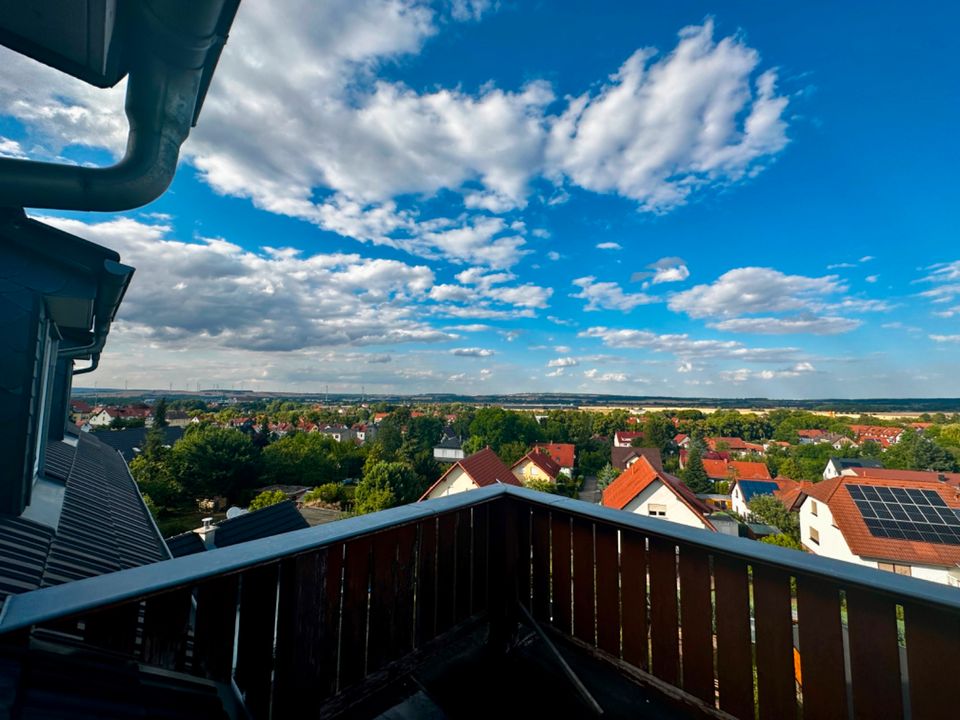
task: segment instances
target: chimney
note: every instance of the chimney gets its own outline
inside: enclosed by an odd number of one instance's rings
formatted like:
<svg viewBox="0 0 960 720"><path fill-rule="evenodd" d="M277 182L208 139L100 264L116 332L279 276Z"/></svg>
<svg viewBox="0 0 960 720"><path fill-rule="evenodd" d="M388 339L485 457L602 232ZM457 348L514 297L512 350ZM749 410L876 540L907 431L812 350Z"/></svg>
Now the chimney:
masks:
<svg viewBox="0 0 960 720"><path fill-rule="evenodd" d="M948 479L946 475L942 473L938 473L938 481L942 483L946 483Z"/></svg>
<svg viewBox="0 0 960 720"><path fill-rule="evenodd" d="M207 550L216 548L214 540L216 530L216 526L213 525L213 517L207 517L202 519L202 526L193 531L199 535Z"/></svg>

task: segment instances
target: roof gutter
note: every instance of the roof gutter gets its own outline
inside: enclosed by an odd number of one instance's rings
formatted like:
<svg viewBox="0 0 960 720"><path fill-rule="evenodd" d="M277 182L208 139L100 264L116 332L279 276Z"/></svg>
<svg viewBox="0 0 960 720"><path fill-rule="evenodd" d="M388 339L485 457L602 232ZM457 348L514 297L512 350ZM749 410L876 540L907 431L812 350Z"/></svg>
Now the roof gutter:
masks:
<svg viewBox="0 0 960 720"><path fill-rule="evenodd" d="M159 197L170 184L176 169L180 148L194 124L240 0L141 0L129 5L136 10L130 21L135 32L128 32L130 64L125 106L129 129L125 155L117 164L102 169L4 158L0 159L0 205L9 206L114 212L142 206Z"/></svg>

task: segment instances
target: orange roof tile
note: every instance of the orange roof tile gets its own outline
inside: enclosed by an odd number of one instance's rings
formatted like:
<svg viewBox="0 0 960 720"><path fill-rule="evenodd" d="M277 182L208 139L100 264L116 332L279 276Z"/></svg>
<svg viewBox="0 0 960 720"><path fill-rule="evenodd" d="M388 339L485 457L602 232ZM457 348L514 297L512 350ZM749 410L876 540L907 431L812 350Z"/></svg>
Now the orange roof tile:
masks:
<svg viewBox="0 0 960 720"><path fill-rule="evenodd" d="M738 479L772 479L765 463L744 461L731 461L711 459L704 459L703 464L709 478L723 480L732 476Z"/></svg>
<svg viewBox="0 0 960 720"><path fill-rule="evenodd" d="M570 443L538 443L534 445L534 449L544 451L562 468L573 468L575 463L575 445Z"/></svg>
<svg viewBox="0 0 960 720"><path fill-rule="evenodd" d="M699 517L707 528L716 530L704 514L712 510L695 496L679 479L665 473L658 472L646 457L642 457L628 468L603 491L602 504L606 507L622 510L626 506L654 481L659 481L672 492Z"/></svg>

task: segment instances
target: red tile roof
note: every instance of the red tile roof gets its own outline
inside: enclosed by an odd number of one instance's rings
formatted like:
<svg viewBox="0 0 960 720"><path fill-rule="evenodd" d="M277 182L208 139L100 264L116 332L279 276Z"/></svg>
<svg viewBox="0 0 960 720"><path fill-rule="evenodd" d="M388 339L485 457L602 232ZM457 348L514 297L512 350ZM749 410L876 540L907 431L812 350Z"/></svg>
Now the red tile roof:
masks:
<svg viewBox="0 0 960 720"><path fill-rule="evenodd" d="M847 489L846 485L863 485L936 490L948 506L956 510L960 508L960 490L946 483L932 483L928 480L891 479L870 478L851 475L845 475L821 482L806 490L805 494L822 502L830 508L834 523L841 532L851 551L861 557L877 560L951 567L960 563L960 545L952 545L877 537L871 534Z"/></svg>
<svg viewBox="0 0 960 720"><path fill-rule="evenodd" d="M787 510L795 511L799 509L799 505L802 501L806 491L815 484L809 481L796 481L778 476L776 479L780 489L774 493Z"/></svg>
<svg viewBox="0 0 960 720"><path fill-rule="evenodd" d="M572 469L575 464L575 445L568 443L539 443L534 445L534 450L540 450L546 452L562 468L567 468Z"/></svg>
<svg viewBox="0 0 960 720"><path fill-rule="evenodd" d="M929 471L922 471L876 468L862 467L851 467L843 470L843 474L848 474L860 477L883 479L902 479L923 482L944 482L960 489L960 473Z"/></svg>
<svg viewBox="0 0 960 720"><path fill-rule="evenodd" d="M824 436L827 434L826 431L819 429L797 429L797 435L802 438L816 439Z"/></svg>
<svg viewBox="0 0 960 720"><path fill-rule="evenodd" d="M618 443L623 443L630 444L635 439L644 437L644 431L617 431L615 434L615 441Z"/></svg>
<svg viewBox="0 0 960 720"><path fill-rule="evenodd" d="M677 433L673 439L674 443L678 445L689 437L689 435L684 433Z"/></svg>
<svg viewBox="0 0 960 720"><path fill-rule="evenodd" d="M646 457L654 467L659 471L663 471L661 454L659 448L623 447L612 446L611 451L611 464L616 468L621 470L626 469L632 458Z"/></svg>
<svg viewBox="0 0 960 720"><path fill-rule="evenodd" d="M762 453L764 449L762 445L748 442L736 437L714 437L705 439L707 446L712 450L716 450L717 443L725 443L730 451L741 452L758 452Z"/></svg>
<svg viewBox="0 0 960 720"><path fill-rule="evenodd" d="M709 478L723 480L732 477L739 479L772 479L766 464L759 462L715 460L711 459L704 459L703 464Z"/></svg>
<svg viewBox="0 0 960 720"><path fill-rule="evenodd" d="M511 466L511 471L521 465L528 461L533 463L550 478L555 481L560 474L561 466L545 453L534 451L530 451Z"/></svg>
<svg viewBox="0 0 960 720"><path fill-rule="evenodd" d="M520 486L520 482L489 446L451 465L431 487L421 496L420 501L428 498L432 492L455 468L460 467L478 487L484 487L498 483Z"/></svg>
<svg viewBox="0 0 960 720"><path fill-rule="evenodd" d="M606 507L622 510L626 506L653 482L659 481L670 490L699 518L708 529L716 530L704 514L713 510L699 499L678 478L656 470L646 457L642 457L628 468L603 491L602 504Z"/></svg>

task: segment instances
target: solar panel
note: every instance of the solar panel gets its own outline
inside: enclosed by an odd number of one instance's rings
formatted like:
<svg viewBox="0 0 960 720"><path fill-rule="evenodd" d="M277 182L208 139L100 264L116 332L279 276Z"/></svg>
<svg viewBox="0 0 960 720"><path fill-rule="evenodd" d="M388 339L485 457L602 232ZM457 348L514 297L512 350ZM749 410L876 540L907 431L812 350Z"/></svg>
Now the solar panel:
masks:
<svg viewBox="0 0 960 720"><path fill-rule="evenodd" d="M960 510L949 508L939 493L933 490L847 485L847 489L871 534L877 537L954 545L960 545Z"/></svg>

